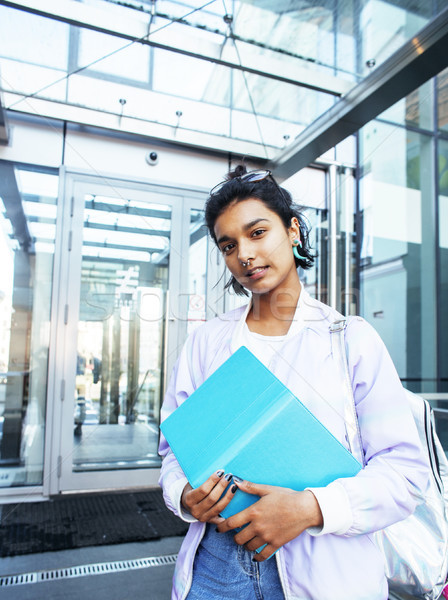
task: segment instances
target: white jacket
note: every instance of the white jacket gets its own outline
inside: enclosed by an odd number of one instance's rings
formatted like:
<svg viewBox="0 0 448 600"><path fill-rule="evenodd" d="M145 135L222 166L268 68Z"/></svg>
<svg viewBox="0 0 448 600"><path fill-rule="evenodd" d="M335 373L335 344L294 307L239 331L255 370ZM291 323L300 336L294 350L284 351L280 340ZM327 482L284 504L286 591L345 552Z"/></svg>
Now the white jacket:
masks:
<svg viewBox="0 0 448 600"><path fill-rule="evenodd" d="M426 487L428 476L416 429L402 386L386 348L374 329L360 317L349 318L346 333L349 368L367 465L356 477L340 479L323 488L313 490L318 499L324 518L323 528L319 531L307 530L281 548L275 555L286 600L385 600L388 596L387 580L384 575L383 559L371 537L372 533L408 516L419 502L421 490ZM302 289L294 320L283 345L270 362L269 368L333 434L346 447L341 377L331 353L330 324L342 316L311 297ZM242 307L207 322L190 335L175 366L161 412L162 421L178 406L241 345L243 328L249 307ZM187 479L162 435L159 451L163 458L160 480L167 506L178 516L191 524L180 550L173 582L172 600L184 600L191 585L194 556L206 526L181 509L180 498Z"/></svg>

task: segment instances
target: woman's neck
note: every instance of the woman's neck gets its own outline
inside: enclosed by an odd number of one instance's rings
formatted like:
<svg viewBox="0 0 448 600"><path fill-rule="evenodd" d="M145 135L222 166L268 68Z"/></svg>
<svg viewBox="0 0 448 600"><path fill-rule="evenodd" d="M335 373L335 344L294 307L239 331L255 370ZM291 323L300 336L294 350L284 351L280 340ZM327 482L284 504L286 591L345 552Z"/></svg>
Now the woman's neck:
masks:
<svg viewBox="0 0 448 600"><path fill-rule="evenodd" d="M301 284L296 288L286 288L283 290L276 290L274 294L252 294L252 306L247 317L246 322L250 331L264 335L278 336L285 335L288 331L293 320L301 291Z"/></svg>

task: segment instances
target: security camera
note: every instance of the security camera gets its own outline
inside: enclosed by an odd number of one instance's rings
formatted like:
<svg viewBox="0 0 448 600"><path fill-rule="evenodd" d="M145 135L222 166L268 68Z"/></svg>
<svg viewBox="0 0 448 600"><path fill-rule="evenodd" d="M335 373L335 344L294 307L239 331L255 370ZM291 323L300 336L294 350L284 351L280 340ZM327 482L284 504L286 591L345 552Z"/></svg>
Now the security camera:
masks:
<svg viewBox="0 0 448 600"><path fill-rule="evenodd" d="M151 151L147 153L146 158L147 163L152 166L156 165L158 162L158 153L155 151Z"/></svg>

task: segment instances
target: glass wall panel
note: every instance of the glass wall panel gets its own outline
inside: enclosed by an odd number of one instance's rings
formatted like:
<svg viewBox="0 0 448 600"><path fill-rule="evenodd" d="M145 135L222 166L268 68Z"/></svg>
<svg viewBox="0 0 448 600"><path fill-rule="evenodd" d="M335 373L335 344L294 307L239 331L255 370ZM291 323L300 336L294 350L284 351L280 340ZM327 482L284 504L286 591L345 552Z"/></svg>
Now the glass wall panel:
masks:
<svg viewBox="0 0 448 600"><path fill-rule="evenodd" d="M58 176L12 168L11 164L0 163L0 261L2 272L0 283L0 487L42 485L47 383L48 354L50 333L50 319Z"/></svg>
<svg viewBox="0 0 448 600"><path fill-rule="evenodd" d="M207 261L210 239L204 221L204 210L190 209L190 237L188 264L188 298L187 321L187 332L188 334L201 324L206 320L207 304Z"/></svg>
<svg viewBox="0 0 448 600"><path fill-rule="evenodd" d="M74 430L73 472L158 466L160 462L157 452L158 429L163 377L163 360L165 349L165 311L170 249L171 223L171 208L163 204L153 204L113 197L86 194L84 198L84 219L81 280L77 346Z"/></svg>
<svg viewBox="0 0 448 600"><path fill-rule="evenodd" d="M368 75L371 69L379 66L425 25L433 16L432 3L425 0L410 3L404 2L389 2L385 0L363 0L359 18L359 26L361 38L360 68L363 76Z"/></svg>
<svg viewBox="0 0 448 600"><path fill-rule="evenodd" d="M66 89L67 83L65 78L68 62L69 34L69 26L53 20L6 7L0 5L0 84L2 90L25 95L30 95L40 91L43 97L66 102ZM22 102L21 109L25 108Z"/></svg>
<svg viewBox="0 0 448 600"><path fill-rule="evenodd" d="M448 68L441 73L437 77L438 106L438 129L448 133Z"/></svg>
<svg viewBox="0 0 448 600"><path fill-rule="evenodd" d="M440 269L439 273L440 283L440 309L438 329L439 333L441 392L448 392L448 281L448 141L440 141L439 146L439 255Z"/></svg>
<svg viewBox="0 0 448 600"><path fill-rule="evenodd" d="M153 90L179 96L181 86L183 97L205 101L206 96L210 96L210 101L215 104L226 105L229 101L230 70L228 68L218 67L212 63L162 50L155 49L154 54L153 83ZM214 93L210 94L208 89L211 82L218 80L219 86L214 85ZM167 73L171 74L168 78Z"/></svg>
<svg viewBox="0 0 448 600"><path fill-rule="evenodd" d="M42 95L46 98L57 100L64 102L67 98L67 81L62 73L49 68L23 63L19 63L13 60L0 59L2 87L4 91L8 91L25 95L30 94L34 94L38 90L42 90Z"/></svg>
<svg viewBox="0 0 448 600"><path fill-rule="evenodd" d="M302 213L310 228L310 234L309 239L313 254L315 255L315 261L313 267L307 270L299 269L300 280L311 297L315 298L323 302L328 302L328 216L328 211L324 209L305 208Z"/></svg>
<svg viewBox="0 0 448 600"><path fill-rule="evenodd" d="M312 297L324 302L328 302L328 219L326 173L325 169L305 168L281 183L291 194L295 203L301 207L303 216L310 230L309 239L311 249L316 258L313 267L307 270L299 269L300 279L308 292Z"/></svg>
<svg viewBox="0 0 448 600"><path fill-rule="evenodd" d="M386 344L400 376L412 391L436 392L436 343L435 302L436 287L435 270L435 239L433 175L434 171L433 140L429 137L373 121L360 131L360 160L362 171L360 183L360 205L362 220L360 287L361 285L361 313L377 330Z"/></svg>
<svg viewBox="0 0 448 600"><path fill-rule="evenodd" d="M68 56L68 48L69 26L65 24L48 18L42 17L18 10L0 6L0 55L14 60L65 70L67 66Z"/></svg>
<svg viewBox="0 0 448 600"><path fill-rule="evenodd" d="M233 71L233 93L232 104L233 108L247 111L248 113L266 116L271 116L286 123L296 123L305 127L330 108L336 100L332 95L304 88L250 74L245 75L241 72Z"/></svg>
<svg viewBox="0 0 448 600"><path fill-rule="evenodd" d="M299 2L262 0L225 3L207 3L160 0L156 2L85 0L85 19L95 27L116 27L131 39L63 23L18 9L0 6L0 64L3 90L80 106L117 116L107 120L107 127L135 131L139 123L122 120L127 117L165 126L156 134L171 140L181 129L185 140L194 130L217 136L211 147L228 150L228 138L234 137L279 149L284 147L286 138L291 141L307 126L333 106L333 94L344 93L387 59L444 8L446 0L435 3L424 0L344 0L317 2ZM428 129L432 127L431 88L430 83L392 108L383 118ZM297 78L298 85L287 84L248 72L245 81L241 72L200 59L202 55L248 67L264 69L280 76ZM233 110L270 119L261 133L245 135L247 116L229 113ZM197 56L189 56L140 44L142 38ZM6 104L14 107L19 100L21 111L30 112L36 109L15 96L5 95ZM440 127L446 131L443 100L439 117ZM85 114L71 112L70 118L85 122ZM272 131L280 122L284 125L282 135L273 135ZM308 89L307 85L327 88L329 92ZM51 109L62 119L59 104ZM242 123L241 129L234 126L237 119ZM440 98L445 84L441 78Z"/></svg>
<svg viewBox="0 0 448 600"><path fill-rule="evenodd" d="M149 57L150 51L149 47L120 38L86 29L77 29L78 39L78 67L87 67L97 72L111 75L115 78L134 80L138 82L148 83L150 75L149 70L150 61Z"/></svg>
<svg viewBox="0 0 448 600"><path fill-rule="evenodd" d="M390 121L401 125L412 126L424 129L433 130L433 125L434 87L433 80L429 80L419 88L404 98L382 113L378 118Z"/></svg>

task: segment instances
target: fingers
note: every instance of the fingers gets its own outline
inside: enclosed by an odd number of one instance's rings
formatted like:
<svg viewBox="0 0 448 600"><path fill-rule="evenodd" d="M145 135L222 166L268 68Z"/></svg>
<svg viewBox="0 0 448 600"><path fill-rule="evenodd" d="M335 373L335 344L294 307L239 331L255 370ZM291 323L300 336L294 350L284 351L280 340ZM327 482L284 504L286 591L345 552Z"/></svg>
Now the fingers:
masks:
<svg viewBox="0 0 448 600"><path fill-rule="evenodd" d="M212 490L216 487L217 484L222 483L227 479L227 480L223 487L228 484L228 479L229 475L224 475L224 470L219 470L214 473L200 486L194 490L194 498L197 504L198 503L208 496Z"/></svg>
<svg viewBox="0 0 448 600"><path fill-rule="evenodd" d="M256 552L258 549L263 548L266 544L266 542L260 537L256 536L244 545L246 549L252 552Z"/></svg>
<svg viewBox="0 0 448 600"><path fill-rule="evenodd" d="M219 514L232 499L237 489L235 484L229 485L232 478L232 474L228 474L224 476L224 471L220 470L215 473L211 476L199 487L185 493L183 497L183 503L187 506L190 513L201 522L214 522Z"/></svg>
<svg viewBox="0 0 448 600"><path fill-rule="evenodd" d="M249 525L243 529L236 535L234 537L235 542L239 545L243 545L249 551L254 553L253 560L261 562L273 555L278 549L275 545L266 541L262 536L254 534L251 525Z"/></svg>
<svg viewBox="0 0 448 600"><path fill-rule="evenodd" d="M202 497L198 504L202 513L206 512L216 505L220 500L231 480L232 476L230 473L220 477L221 478L209 492L209 493Z"/></svg>
<svg viewBox="0 0 448 600"><path fill-rule="evenodd" d="M199 503L214 489L216 485L224 479L224 470L219 470L214 473L200 486L196 488L191 488L185 492L185 502L186 506L190 509L195 505Z"/></svg>
<svg viewBox="0 0 448 600"><path fill-rule="evenodd" d="M278 548L273 544L269 543L261 536L252 533L252 528L249 524L233 538L238 545L243 545L249 551L254 553L253 560L261 562L270 557Z"/></svg>
<svg viewBox="0 0 448 600"><path fill-rule="evenodd" d="M243 491L250 494L257 495L261 497L271 492L275 487L271 485L260 484L245 480L242 480L238 478L234 478L239 488Z"/></svg>
<svg viewBox="0 0 448 600"><path fill-rule="evenodd" d="M220 523L225 520L218 516L230 502L234 496L235 493L238 488L235 484L231 484L224 496L220 497L216 502L211 504L210 508L206 512L202 514L202 520L209 522L213 522ZM199 506L202 509L205 503L209 504L210 498L211 500L213 494L211 493L209 497L205 500L200 503Z"/></svg>
<svg viewBox="0 0 448 600"><path fill-rule="evenodd" d="M271 557L278 549L270 544L266 544L264 548L259 552L254 554L253 556L253 560L258 562L262 562L267 559Z"/></svg>

